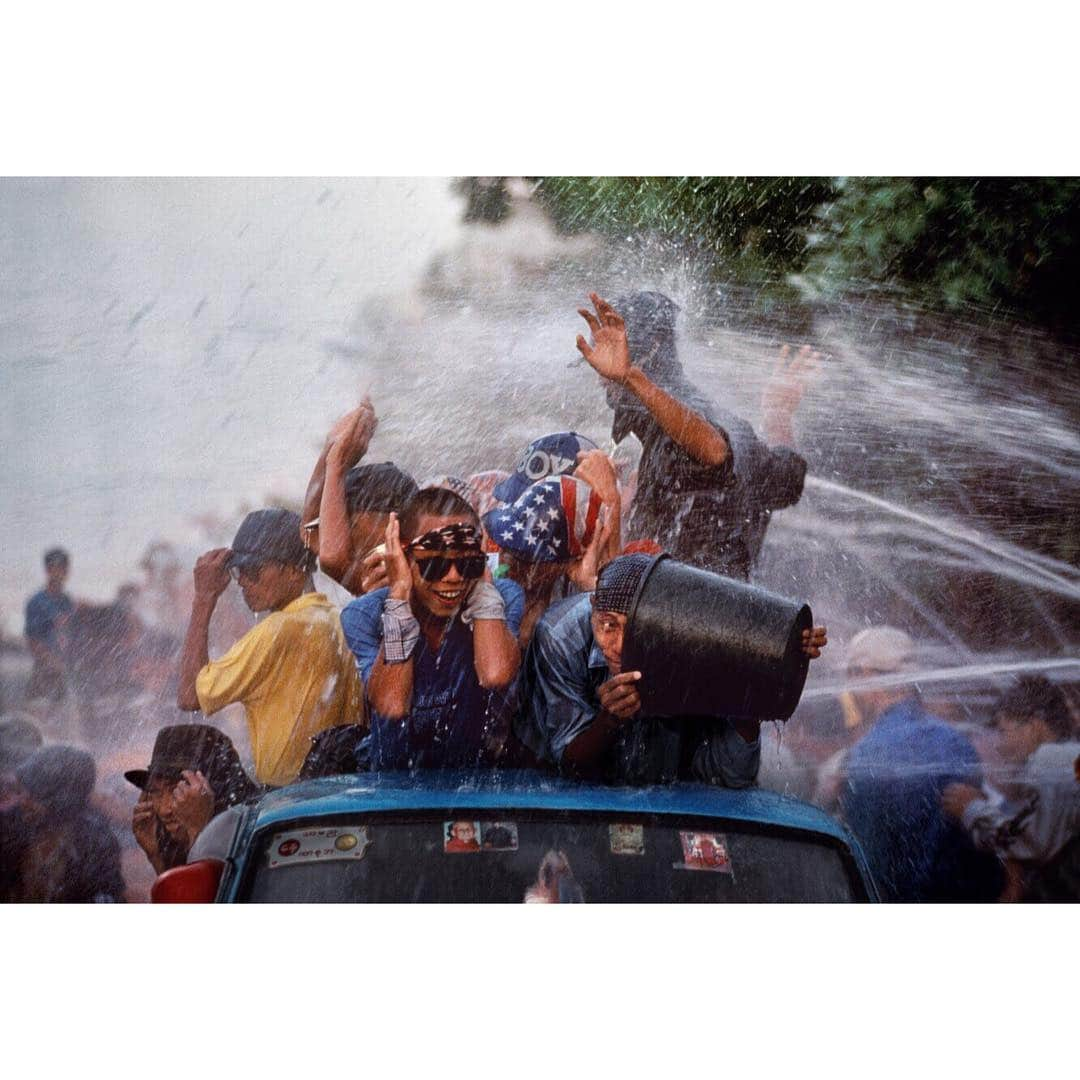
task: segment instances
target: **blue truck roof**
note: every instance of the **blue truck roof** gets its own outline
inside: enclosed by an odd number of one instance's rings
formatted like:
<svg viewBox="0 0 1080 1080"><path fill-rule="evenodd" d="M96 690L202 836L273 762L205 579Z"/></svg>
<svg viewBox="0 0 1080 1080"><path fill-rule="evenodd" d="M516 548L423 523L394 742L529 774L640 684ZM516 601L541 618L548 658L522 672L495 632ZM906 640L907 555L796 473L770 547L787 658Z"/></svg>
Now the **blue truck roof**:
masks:
<svg viewBox="0 0 1080 1080"><path fill-rule="evenodd" d="M563 810L698 815L804 830L828 836L856 849L852 835L822 810L790 797L756 788L733 790L697 783L679 783L646 787L609 786L570 781L533 771L431 771L420 773L360 773L303 782L267 794L256 807L255 829L301 819L360 812L384 812L450 808Z"/></svg>

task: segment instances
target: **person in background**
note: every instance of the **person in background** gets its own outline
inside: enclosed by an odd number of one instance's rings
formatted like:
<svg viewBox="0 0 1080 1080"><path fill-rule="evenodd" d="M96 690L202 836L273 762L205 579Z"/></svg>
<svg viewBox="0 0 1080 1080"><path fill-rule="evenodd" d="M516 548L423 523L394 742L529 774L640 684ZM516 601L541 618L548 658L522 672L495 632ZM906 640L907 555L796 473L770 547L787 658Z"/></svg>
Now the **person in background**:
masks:
<svg viewBox="0 0 1080 1080"><path fill-rule="evenodd" d="M898 685L855 687L850 696L862 719L858 729L866 732L847 753L840 770L839 803L842 817L860 841L883 898L888 901L925 902L994 900L1002 890L1003 878L998 860L976 851L969 838L941 809L942 791L956 781L979 787L982 773L977 752L968 738L925 710L917 694L900 680ZM914 668L914 644L902 630L884 626L863 630L850 641L847 662L848 677L855 680L906 673Z"/></svg>
<svg viewBox="0 0 1080 1080"><path fill-rule="evenodd" d="M608 405L614 410L612 436L617 444L633 432L643 444L628 532L633 539L652 539L684 563L747 581L759 556L771 512L797 503L802 493L807 463L792 447L792 419L820 357L806 347L791 361L786 351L781 358L781 366L764 396L765 431L772 447L758 439L749 423L711 403L686 377L677 355L675 328L678 306L658 292L638 292L617 300L614 307L592 293L595 313L579 308L591 331L592 344L579 335L577 348L606 384Z"/></svg>
<svg viewBox="0 0 1080 1080"><path fill-rule="evenodd" d="M158 732L147 768L125 771L124 778L142 792L132 814L132 832L157 874L184 863L195 839L217 814L254 796L258 790L244 771L237 752L230 739L216 728L201 723L165 726Z"/></svg>
<svg viewBox="0 0 1080 1080"><path fill-rule="evenodd" d="M42 746L44 740L40 730L32 721L20 716L5 716L0 719L0 778L10 778L19 764Z"/></svg>
<svg viewBox="0 0 1080 1080"><path fill-rule="evenodd" d="M537 622L554 600L564 597L567 584L581 591L591 591L595 586L597 568L603 561L609 535L617 526L617 508L602 520L603 509L599 495L584 481L575 476L561 475L546 478L526 488L514 503L488 512L482 519L486 533L501 552L500 563L509 579L516 582L524 591L525 605L518 636L522 648L527 647Z"/></svg>
<svg viewBox="0 0 1080 1080"><path fill-rule="evenodd" d="M692 778L736 789L754 784L760 762L759 721L643 717L639 685L643 672L622 670L622 649L631 604L641 580L653 561L652 555L623 555L602 567L593 594L573 597L551 607L538 623L523 666L517 737L531 752L568 775L612 783L651 784ZM816 658L827 642L823 627L804 634L804 651Z"/></svg>
<svg viewBox="0 0 1080 1080"><path fill-rule="evenodd" d="M334 424L309 482L302 518L301 537L306 547L318 555L320 569L354 596L387 585L385 562L379 549L390 512L399 512L418 489L414 480L391 462L359 466L377 426L377 417L369 398L365 398L361 405Z"/></svg>
<svg viewBox="0 0 1080 1080"><path fill-rule="evenodd" d="M235 701L244 704L257 782L279 787L294 782L316 734L337 724L364 723L363 690L343 634L338 613L323 594L311 591L310 577L314 556L300 541L299 516L282 509L263 509L247 515L237 532L231 549L217 549L201 555L194 569L195 596L180 663L178 707L210 716ZM208 652L208 628L217 600L228 586L234 575L251 612L269 613L218 659L211 662Z"/></svg>
<svg viewBox="0 0 1080 1080"><path fill-rule="evenodd" d="M1013 780L1004 784L1006 802L994 804L977 786L959 781L946 786L941 801L946 813L962 825L980 850L993 853L1015 866L1005 898L1059 902L1080 900L1080 786L1075 775L1075 765L1080 755L1080 743L1074 737L1068 706L1063 692L1042 676L1023 676L999 698L994 713L1000 758L1020 770Z"/></svg>
<svg viewBox="0 0 1080 1080"><path fill-rule="evenodd" d="M25 613L25 637L33 659L33 667L26 691L26 699L43 698L53 701L60 701L67 695L66 668L59 632L65 621L75 609L75 603L64 588L70 571L70 555L62 548L53 548L45 553L44 566L46 577L46 586L33 595L27 603Z"/></svg>
<svg viewBox="0 0 1080 1080"><path fill-rule="evenodd" d="M479 519L471 507L454 492L440 488L424 488L406 506L400 523L392 513L385 535L389 585L354 600L341 612L344 631L364 680L372 720L367 754L373 769L405 769L467 767L490 763L505 717L505 696L521 663L517 639L524 599L520 586L506 579L492 582L481 547Z"/></svg>
<svg viewBox="0 0 1080 1080"><path fill-rule="evenodd" d="M92 756L72 746L57 745L40 748L15 766L14 782L5 795L0 820L0 899L10 902L61 903L124 902L126 888L121 874L119 845L103 816L89 805L97 774Z"/></svg>

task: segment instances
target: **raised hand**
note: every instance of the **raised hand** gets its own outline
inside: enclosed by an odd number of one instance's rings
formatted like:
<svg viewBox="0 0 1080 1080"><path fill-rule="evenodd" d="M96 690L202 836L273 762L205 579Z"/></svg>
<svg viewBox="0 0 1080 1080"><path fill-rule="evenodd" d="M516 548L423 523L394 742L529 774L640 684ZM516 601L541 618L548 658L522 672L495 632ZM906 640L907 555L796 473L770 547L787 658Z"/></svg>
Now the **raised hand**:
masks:
<svg viewBox="0 0 1080 1080"><path fill-rule="evenodd" d="M599 566L614 525L614 517L608 512L604 510L602 520L581 557L573 562L567 572L568 579L578 588L586 592L595 590Z"/></svg>
<svg viewBox="0 0 1080 1080"><path fill-rule="evenodd" d="M390 591L390 599L410 600L413 584L412 572L400 540L400 528L396 512L391 512L387 526L385 537L385 562Z"/></svg>
<svg viewBox="0 0 1080 1080"><path fill-rule="evenodd" d="M791 346L785 344L781 349L775 368L763 392L762 407L766 437L769 442L790 444L792 440L791 423L810 383L819 375L821 368L821 353L804 344L793 358Z"/></svg>
<svg viewBox="0 0 1080 1080"><path fill-rule="evenodd" d="M218 548L205 553L196 562L193 573L195 594L203 598L215 599L225 591L231 581L227 563L232 551L227 548Z"/></svg>
<svg viewBox="0 0 1080 1080"><path fill-rule="evenodd" d="M960 819L970 803L974 800L982 797L982 792L973 786L957 782L947 784L942 794L942 807L945 813L954 818Z"/></svg>
<svg viewBox="0 0 1080 1080"><path fill-rule="evenodd" d="M378 422L370 397L365 396L360 405L337 421L327 437L328 458L333 457L335 461L346 469L352 468L365 454Z"/></svg>
<svg viewBox="0 0 1080 1080"><path fill-rule="evenodd" d="M640 695L636 684L641 679L641 673L636 671L622 673L613 677L602 684L597 690L601 708L609 714L621 720L629 719L642 709Z"/></svg>
<svg viewBox="0 0 1080 1080"><path fill-rule="evenodd" d="M609 456L599 449L579 451L577 455L577 464L572 475L588 483L597 493L603 504L612 504L620 498L615 469Z"/></svg>
<svg viewBox="0 0 1080 1080"><path fill-rule="evenodd" d="M821 626L802 631L802 651L812 659L820 657L822 651L828 644L826 627Z"/></svg>
<svg viewBox="0 0 1080 1080"><path fill-rule="evenodd" d="M596 310L596 315L584 308L578 310L589 326L593 339L591 347L581 334L576 339L577 347L589 364L603 377L621 383L628 378L632 367L625 327L623 320L606 301L602 300L596 293L591 293L590 297Z"/></svg>
<svg viewBox="0 0 1080 1080"><path fill-rule="evenodd" d="M136 840L153 864L159 855L157 835L157 818L152 805L144 792L134 806L132 818L132 831Z"/></svg>
<svg viewBox="0 0 1080 1080"><path fill-rule="evenodd" d="M182 770L181 779L174 788L174 815L184 828L190 845L196 838L213 816L215 795L201 771Z"/></svg>
<svg viewBox="0 0 1080 1080"><path fill-rule="evenodd" d="M365 594L389 585L389 581L385 551L385 545L381 545L365 555L360 565L360 591Z"/></svg>

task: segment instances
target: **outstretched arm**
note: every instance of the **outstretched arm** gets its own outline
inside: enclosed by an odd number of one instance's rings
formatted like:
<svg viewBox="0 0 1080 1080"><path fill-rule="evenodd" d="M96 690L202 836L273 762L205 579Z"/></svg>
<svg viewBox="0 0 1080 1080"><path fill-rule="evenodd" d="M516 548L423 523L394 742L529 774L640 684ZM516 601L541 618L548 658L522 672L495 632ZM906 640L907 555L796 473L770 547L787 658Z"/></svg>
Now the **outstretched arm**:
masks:
<svg viewBox="0 0 1080 1080"><path fill-rule="evenodd" d="M337 421L331 430L309 481L301 518L301 537L305 544L319 556L322 569L337 581L348 567L348 560L338 572L343 534L347 551L348 525L344 494L344 475L362 458L377 425L377 419L369 398L365 397L360 406ZM320 519L317 530L305 530L302 526L316 518ZM325 490L332 479L334 488L332 492ZM330 521L325 520L329 509ZM327 554L331 561L328 568Z"/></svg>
<svg viewBox="0 0 1080 1080"><path fill-rule="evenodd" d="M591 347L580 334L577 339L577 346L586 360L600 375L624 386L637 397L669 437L699 463L712 467L723 465L730 457L730 447L725 436L696 411L683 404L651 380L641 368L632 366L623 320L606 301L593 292L590 296L596 309L595 315L586 309L578 309L592 331L593 341Z"/></svg>

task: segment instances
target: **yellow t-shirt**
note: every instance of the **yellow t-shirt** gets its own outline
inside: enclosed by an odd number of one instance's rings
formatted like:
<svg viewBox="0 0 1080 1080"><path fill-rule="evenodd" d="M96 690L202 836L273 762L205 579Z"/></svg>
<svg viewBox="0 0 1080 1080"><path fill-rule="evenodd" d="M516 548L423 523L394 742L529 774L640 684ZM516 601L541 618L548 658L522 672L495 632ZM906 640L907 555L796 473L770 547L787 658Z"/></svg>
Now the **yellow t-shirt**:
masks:
<svg viewBox="0 0 1080 1080"><path fill-rule="evenodd" d="M248 632L221 658L206 665L197 676L196 689L202 711L209 716L237 700L244 705L253 753L256 779L261 783L280 786L294 782L311 746L311 739L326 728L348 723L366 724L362 685L353 655L344 638L338 612L322 593L306 593L279 611L270 614Z"/></svg>

